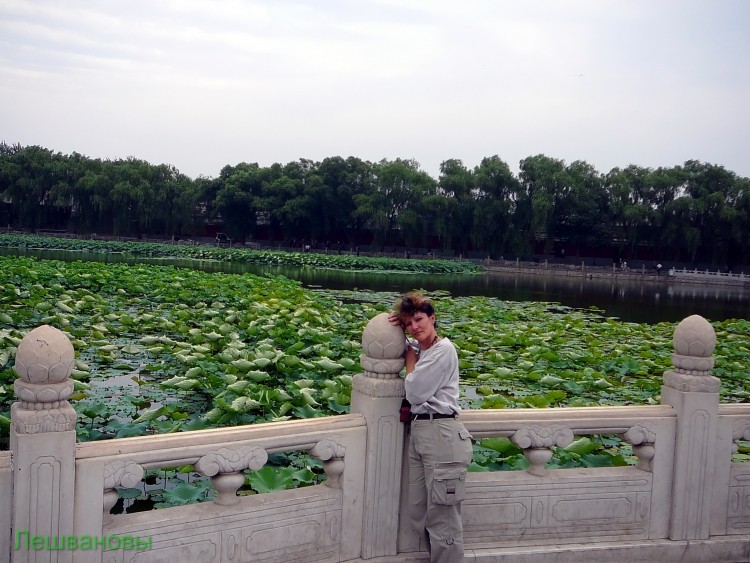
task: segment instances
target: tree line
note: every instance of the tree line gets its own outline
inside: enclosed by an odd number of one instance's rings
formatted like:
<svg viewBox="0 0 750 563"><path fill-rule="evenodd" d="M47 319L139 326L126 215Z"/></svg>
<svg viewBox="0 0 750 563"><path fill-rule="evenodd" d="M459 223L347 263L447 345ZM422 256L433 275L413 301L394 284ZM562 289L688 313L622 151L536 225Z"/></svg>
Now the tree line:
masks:
<svg viewBox="0 0 750 563"><path fill-rule="evenodd" d="M248 162L222 168L218 176L192 179L166 163L156 165L137 159L99 160L78 154L64 155L39 146L8 145L0 142L0 225L26 230L63 229L79 234L97 233L131 237L197 237L218 229L237 241L262 240L344 245L394 246L499 256L559 253L653 259L708 264L725 267L747 262L750 250L750 180L718 165L691 160L680 166L653 168L631 165L601 173L585 161L567 162L540 154L522 159L517 176L499 156L486 157L472 170L457 158L442 162L437 180L422 170L415 160L400 159L371 162L354 157L328 157L319 162L305 159L265 167Z"/></svg>

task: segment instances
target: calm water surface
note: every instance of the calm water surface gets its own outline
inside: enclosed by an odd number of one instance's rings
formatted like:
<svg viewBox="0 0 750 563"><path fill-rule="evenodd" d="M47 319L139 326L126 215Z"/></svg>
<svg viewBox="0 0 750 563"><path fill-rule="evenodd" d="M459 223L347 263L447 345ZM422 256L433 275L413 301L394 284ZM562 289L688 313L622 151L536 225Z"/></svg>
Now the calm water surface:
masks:
<svg viewBox="0 0 750 563"><path fill-rule="evenodd" d="M298 280L306 287L332 289L361 289L400 292L412 289L445 290L456 296L487 296L512 301L535 301L554 302L577 308L597 307L607 314L625 321L643 323L676 322L692 314L699 314L710 320L720 321L730 318L750 319L750 291L741 287L727 287L715 285L673 283L663 282L536 275L494 272L477 275L444 274L440 275L356 272L295 267L232 263L202 260L138 258L121 254L107 254L35 249L0 249L0 254L19 254L49 259L94 261L114 263L147 263L197 269L210 272L243 273L247 272L262 275L281 275Z"/></svg>
<svg viewBox="0 0 750 563"><path fill-rule="evenodd" d="M596 307L605 311L606 315L620 318L625 321L642 323L675 322L693 314L699 314L710 320L723 320L731 318L750 319L750 291L737 287L633 281L507 273L488 273L474 276L460 275L429 275L369 274L316 270L311 270L288 276L301 280L306 287L318 286L330 289L350 289L354 288L401 292L411 289L446 290L456 296L487 296L512 301L535 301L554 302L577 308Z"/></svg>

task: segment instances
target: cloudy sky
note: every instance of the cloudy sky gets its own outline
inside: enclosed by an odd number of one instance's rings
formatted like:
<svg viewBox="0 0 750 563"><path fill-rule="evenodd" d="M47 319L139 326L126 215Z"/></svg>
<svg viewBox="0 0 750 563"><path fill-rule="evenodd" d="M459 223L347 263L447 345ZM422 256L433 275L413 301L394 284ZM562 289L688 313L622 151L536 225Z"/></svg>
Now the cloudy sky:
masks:
<svg viewBox="0 0 750 563"><path fill-rule="evenodd" d="M498 155L516 172L520 159L540 153L569 162L584 159L602 172L632 164L649 167L674 166L691 159L720 165L750 178L750 0L253 0L0 0L0 140L100 158L141 158L155 164L170 163L189 176L216 176L224 165L255 161L264 166L306 158L318 161L330 156L355 156L365 160L412 158L437 179L441 161L458 157L471 169L487 156Z"/></svg>

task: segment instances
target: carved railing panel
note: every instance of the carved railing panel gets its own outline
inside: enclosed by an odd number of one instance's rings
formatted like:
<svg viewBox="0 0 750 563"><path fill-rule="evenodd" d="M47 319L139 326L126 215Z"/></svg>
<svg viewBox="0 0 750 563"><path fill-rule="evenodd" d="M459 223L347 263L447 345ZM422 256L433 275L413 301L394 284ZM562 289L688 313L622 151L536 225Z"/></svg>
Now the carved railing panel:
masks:
<svg viewBox="0 0 750 563"><path fill-rule="evenodd" d="M571 537L571 541L626 540L666 537L669 522L662 506L669 501L672 468L670 455L656 455L659 444L666 450L673 447L676 420L673 409L663 406L633 406L550 409L523 409L487 411L463 411L460 417L475 438L505 436L522 449L529 462L528 470L470 473L467 479L467 500L464 504L465 540L480 548L491 545L558 544ZM556 447L564 448L577 437L613 435L632 445L637 459L636 466L597 468L548 469L545 465Z"/></svg>
<svg viewBox="0 0 750 563"><path fill-rule="evenodd" d="M217 491L216 501L104 517L102 533L152 538L149 553L162 559L194 561L197 553L207 561L277 561L293 559L320 561L354 558L359 555L362 513L361 486L363 464L355 458L350 468L346 457L349 451L361 459L365 450L364 420L358 414L296 421L80 444L78 462L81 466L103 459L103 479L105 511L116 501L117 488L136 486L144 471L192 464L198 474L209 477ZM242 496L235 494L245 480L245 472L261 469L267 461L269 453L303 451L323 460L327 476L326 484L278 492ZM104 551L104 561L129 555L121 550ZM361 523L343 535L342 525Z"/></svg>
<svg viewBox="0 0 750 563"><path fill-rule="evenodd" d="M727 482L727 492L722 497L723 481L721 474L717 480L717 490L715 494L717 501L714 506L711 534L744 535L750 534L750 461L739 461L731 463L727 470L726 478ZM726 449L725 455L733 457L738 451L740 441L750 441L750 405L734 404L720 406L719 415L731 443Z"/></svg>
<svg viewBox="0 0 750 563"><path fill-rule="evenodd" d="M644 539L651 537L651 522L653 478L652 474L628 468L602 468L598 469L568 469L549 471L543 478L524 471L473 473L467 478L467 498L462 505L465 542L475 547L531 545L558 545L566 543Z"/></svg>

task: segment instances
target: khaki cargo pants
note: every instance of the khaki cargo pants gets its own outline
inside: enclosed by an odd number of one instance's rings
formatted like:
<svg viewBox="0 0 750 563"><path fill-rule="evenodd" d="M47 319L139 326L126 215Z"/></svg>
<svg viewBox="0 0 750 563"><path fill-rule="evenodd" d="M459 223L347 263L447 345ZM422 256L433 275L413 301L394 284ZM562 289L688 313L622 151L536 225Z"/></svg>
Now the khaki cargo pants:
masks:
<svg viewBox="0 0 750 563"><path fill-rule="evenodd" d="M432 562L459 563L464 560L463 533L461 511L461 502L465 495L465 477L472 455L471 435L458 420L451 418L411 421L409 452L409 520L414 529L425 538Z"/></svg>

